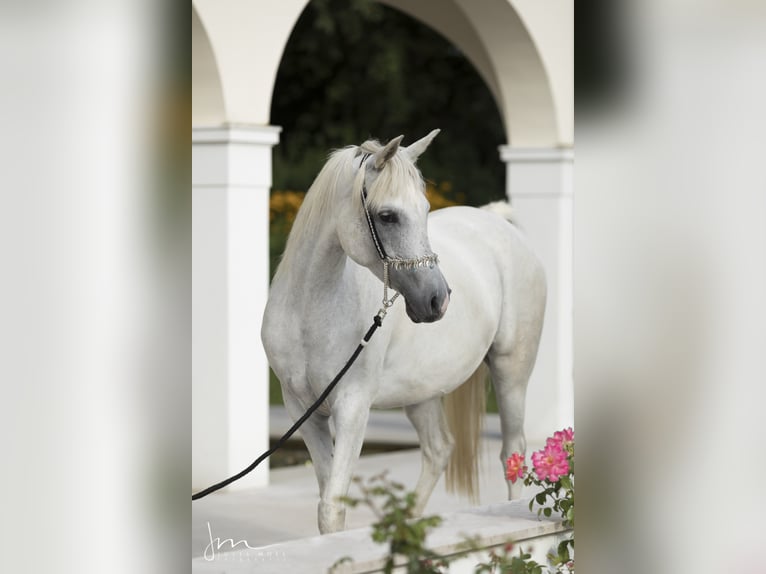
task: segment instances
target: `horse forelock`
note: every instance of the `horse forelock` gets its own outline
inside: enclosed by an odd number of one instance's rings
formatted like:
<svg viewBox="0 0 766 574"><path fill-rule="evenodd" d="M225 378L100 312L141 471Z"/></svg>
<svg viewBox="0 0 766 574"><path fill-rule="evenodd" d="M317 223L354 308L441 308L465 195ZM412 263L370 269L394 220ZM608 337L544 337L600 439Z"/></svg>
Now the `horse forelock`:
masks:
<svg viewBox="0 0 766 574"><path fill-rule="evenodd" d="M374 154L383 147L377 140L368 140L360 146L350 146L333 151L306 194L292 227L284 252L277 270L277 276L291 268L291 260L295 258L298 247L306 237L316 237L319 226L329 221L336 201L342 199L339 195L351 188L351 201L361 209L361 194L365 178L365 171L358 162L359 156L364 153ZM379 208L387 202L394 200L402 201L405 205L424 193L423 180L419 170L402 149L389 159L379 173L375 181L368 189L367 204L372 209Z"/></svg>
<svg viewBox="0 0 766 574"><path fill-rule="evenodd" d="M401 148L384 165L373 184L368 189L367 204L372 209L380 208L387 202L394 200L402 201L404 203L414 203L425 190L424 182L421 173L414 163ZM385 147L376 140L368 140L358 148L364 153L373 154ZM354 192L353 196L355 201L361 202L361 187L364 182L364 174L362 169L355 179Z"/></svg>

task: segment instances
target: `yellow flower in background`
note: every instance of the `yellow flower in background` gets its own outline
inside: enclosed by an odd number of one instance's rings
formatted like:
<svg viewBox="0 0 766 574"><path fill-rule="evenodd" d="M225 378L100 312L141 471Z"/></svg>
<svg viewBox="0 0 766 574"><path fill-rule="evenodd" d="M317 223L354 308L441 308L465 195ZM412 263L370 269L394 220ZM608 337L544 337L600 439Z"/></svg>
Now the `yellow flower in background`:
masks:
<svg viewBox="0 0 766 574"><path fill-rule="evenodd" d="M459 205L459 203L445 196L452 190L452 186L451 182L441 182L437 187L433 182L427 181L426 184L426 196L431 206L431 210L434 211L446 207L457 205Z"/></svg>
<svg viewBox="0 0 766 574"><path fill-rule="evenodd" d="M287 191L276 190L272 192L270 199L270 220L273 224L279 218L284 218L285 221L291 224L293 223L305 196L305 192L285 190Z"/></svg>
<svg viewBox="0 0 766 574"><path fill-rule="evenodd" d="M300 207L305 197L305 192L290 190L273 190L270 196L270 227L269 232L270 254L270 265L272 277L280 257L286 245L287 239ZM460 204L464 202L464 193L453 193L451 182L446 181L438 184L431 182L426 182L426 195L430 203L432 211L446 207Z"/></svg>
<svg viewBox="0 0 766 574"><path fill-rule="evenodd" d="M305 192L289 190L276 190L271 193L270 202L270 222L274 223L281 220L291 225L294 221L298 211L305 197ZM441 182L437 185L429 181L426 185L426 195L431 205L431 211L460 204L462 194L453 194L457 201L448 197L452 191L452 184L448 181Z"/></svg>

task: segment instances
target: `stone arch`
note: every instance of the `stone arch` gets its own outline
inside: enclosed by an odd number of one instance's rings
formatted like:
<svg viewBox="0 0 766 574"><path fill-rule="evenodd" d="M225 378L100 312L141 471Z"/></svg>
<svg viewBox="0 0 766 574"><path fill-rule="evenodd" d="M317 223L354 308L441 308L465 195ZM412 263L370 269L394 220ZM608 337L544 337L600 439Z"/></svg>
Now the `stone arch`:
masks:
<svg viewBox="0 0 766 574"><path fill-rule="evenodd" d="M284 48L297 19L309 0L282 0L277 4L266 7L260 2L243 2L239 0L193 0L193 7L207 34L217 65L225 113L222 123L233 125L249 125L264 126L269 124L270 106L276 75Z"/></svg>
<svg viewBox="0 0 766 574"><path fill-rule="evenodd" d="M556 48L555 44L566 40L567 19L563 18L553 21L533 5L525 2L502 0L429 0L418 2L403 0L379 0L432 27L460 48L482 77L493 95L503 116L508 143L516 147L552 146L571 142L571 123L566 117L574 112L566 107L570 92L564 97L557 97L554 84L550 82L546 64L557 67L556 73L565 72L566 62L554 53L547 56L542 51ZM557 2L557 7L565 8L566 2ZM564 109L557 110L557 104Z"/></svg>
<svg viewBox="0 0 766 574"><path fill-rule="evenodd" d="M192 121L194 125L219 125L226 122L226 114L217 62L207 33L200 19L196 9L192 5Z"/></svg>
<svg viewBox="0 0 766 574"><path fill-rule="evenodd" d="M545 3L526 0L378 0L417 19L439 32L464 52L487 84L503 115L508 143L514 147L545 147L570 145L573 139L572 2L567 0L557 0ZM194 92L195 100L195 123L198 118L220 123L239 123L268 125L276 75L285 46L299 17L309 0L284 0L270 9L267 18L258 3L244 3L233 0L193 0Z"/></svg>
<svg viewBox="0 0 766 574"><path fill-rule="evenodd" d="M488 86L502 114L508 143L515 147L548 147L572 144L573 136L573 105L572 100L573 78L571 50L560 48L572 44L571 2L562 0L542 8L533 2L521 0L423 0L416 2L405 0L377 0L420 21L440 33L463 52ZM284 10L289 10L290 18L280 18L280 23L292 22L289 28L284 28L278 51L269 50L276 59L269 64L268 99L266 103L270 107L276 75L283 51L295 23L309 0L293 0L286 3ZM563 16L551 18L551 14L563 12Z"/></svg>

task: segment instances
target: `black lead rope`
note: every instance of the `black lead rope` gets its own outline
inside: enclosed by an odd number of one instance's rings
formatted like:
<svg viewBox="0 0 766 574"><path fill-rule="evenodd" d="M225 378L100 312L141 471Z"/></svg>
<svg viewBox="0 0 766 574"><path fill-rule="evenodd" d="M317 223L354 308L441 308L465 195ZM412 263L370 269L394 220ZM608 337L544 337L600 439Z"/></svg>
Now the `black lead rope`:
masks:
<svg viewBox="0 0 766 574"><path fill-rule="evenodd" d="M197 500L227 486L248 474L283 445L316 410L327 398L358 357L375 332L382 324L382 320L386 313L385 307L374 317L373 323L345 365L316 400L309 408L279 440L275 445L261 455L246 468L234 475L199 492L192 495L192 501Z"/></svg>

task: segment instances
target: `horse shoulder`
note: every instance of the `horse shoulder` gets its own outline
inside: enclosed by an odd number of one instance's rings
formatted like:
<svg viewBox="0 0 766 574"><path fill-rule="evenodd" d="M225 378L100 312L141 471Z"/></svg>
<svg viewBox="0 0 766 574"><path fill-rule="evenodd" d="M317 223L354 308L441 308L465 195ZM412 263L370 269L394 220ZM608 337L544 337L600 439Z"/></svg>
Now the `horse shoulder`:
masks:
<svg viewBox="0 0 766 574"><path fill-rule="evenodd" d="M290 363L302 363L301 356L303 349L301 342L301 333L300 322L294 310L278 285L272 285L272 287L263 316L261 335L263 346L270 364L281 380L280 372L284 373Z"/></svg>

